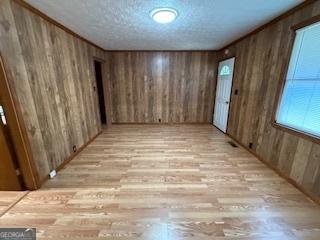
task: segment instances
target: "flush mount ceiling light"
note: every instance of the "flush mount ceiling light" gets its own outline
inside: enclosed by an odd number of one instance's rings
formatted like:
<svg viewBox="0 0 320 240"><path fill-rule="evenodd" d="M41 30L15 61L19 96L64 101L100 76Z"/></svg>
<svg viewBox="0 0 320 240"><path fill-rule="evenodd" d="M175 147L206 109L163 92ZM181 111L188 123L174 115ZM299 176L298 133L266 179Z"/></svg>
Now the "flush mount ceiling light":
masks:
<svg viewBox="0 0 320 240"><path fill-rule="evenodd" d="M175 10L171 8L158 8L151 11L150 15L153 19L155 21L159 23L160 23L164 24L169 23L175 20L178 14L179 13Z"/></svg>

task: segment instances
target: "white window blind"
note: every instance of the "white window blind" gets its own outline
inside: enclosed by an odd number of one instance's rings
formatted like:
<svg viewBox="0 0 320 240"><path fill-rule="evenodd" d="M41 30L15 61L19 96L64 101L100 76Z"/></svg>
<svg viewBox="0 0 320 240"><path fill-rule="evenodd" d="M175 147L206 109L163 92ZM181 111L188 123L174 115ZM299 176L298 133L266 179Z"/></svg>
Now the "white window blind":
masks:
<svg viewBox="0 0 320 240"><path fill-rule="evenodd" d="M276 118L276 122L282 125L317 136L320 136L320 22L301 29L297 30L296 35L285 84Z"/></svg>

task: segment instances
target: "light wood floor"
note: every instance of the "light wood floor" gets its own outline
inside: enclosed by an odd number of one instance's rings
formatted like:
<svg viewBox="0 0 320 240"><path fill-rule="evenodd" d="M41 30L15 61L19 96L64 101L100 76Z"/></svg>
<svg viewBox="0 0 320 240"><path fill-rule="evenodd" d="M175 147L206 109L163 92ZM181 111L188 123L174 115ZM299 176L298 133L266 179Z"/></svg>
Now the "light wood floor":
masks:
<svg viewBox="0 0 320 240"><path fill-rule="evenodd" d="M235 148L226 143L231 140L210 125L115 125L108 129L62 170L55 179L51 180L39 191L31 192L0 219L0 226L37 227L38 239L105 239L196 240L218 239L241 240L247 239L260 240L320 239L320 208L241 147Z"/></svg>
<svg viewBox="0 0 320 240"><path fill-rule="evenodd" d="M8 210L18 201L28 192L22 192L24 191L19 192L11 191L13 192L7 191L0 191L0 217Z"/></svg>

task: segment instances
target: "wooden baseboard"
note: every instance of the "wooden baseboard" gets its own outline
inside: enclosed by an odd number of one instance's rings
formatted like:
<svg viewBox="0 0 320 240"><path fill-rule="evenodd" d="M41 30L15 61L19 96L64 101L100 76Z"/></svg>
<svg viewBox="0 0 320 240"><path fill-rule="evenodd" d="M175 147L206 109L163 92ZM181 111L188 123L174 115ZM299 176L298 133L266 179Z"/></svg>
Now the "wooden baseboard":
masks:
<svg viewBox="0 0 320 240"><path fill-rule="evenodd" d="M278 175L284 179L305 195L311 200L317 204L320 205L320 198L307 191L298 183L294 180L282 172L275 166L273 165L269 162L263 159L256 153L254 151L243 144L238 140L234 137L227 133L226 135L229 137L238 144L244 148L254 156L260 161L275 172Z"/></svg>
<svg viewBox="0 0 320 240"><path fill-rule="evenodd" d="M86 143L80 147L80 148L61 163L56 169L55 168L56 172L59 172L61 170L72 160L81 152L91 143L103 132L101 131L100 131L92 138ZM46 177L42 179L40 183L40 187L39 188L49 179L49 175L46 176Z"/></svg>

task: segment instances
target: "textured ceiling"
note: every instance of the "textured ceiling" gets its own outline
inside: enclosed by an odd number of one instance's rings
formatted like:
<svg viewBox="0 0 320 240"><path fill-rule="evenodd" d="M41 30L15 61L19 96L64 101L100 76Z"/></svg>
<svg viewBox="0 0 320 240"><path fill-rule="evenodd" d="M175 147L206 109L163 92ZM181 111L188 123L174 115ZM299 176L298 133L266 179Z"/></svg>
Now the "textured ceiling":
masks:
<svg viewBox="0 0 320 240"><path fill-rule="evenodd" d="M108 50L199 50L218 49L258 27L298 4L304 0L42 0L25 0L30 4L85 38ZM179 11L179 15L176 21L165 25L154 22L149 15L150 11L158 7L171 7Z"/></svg>

